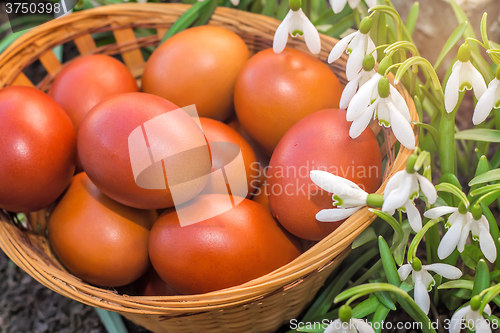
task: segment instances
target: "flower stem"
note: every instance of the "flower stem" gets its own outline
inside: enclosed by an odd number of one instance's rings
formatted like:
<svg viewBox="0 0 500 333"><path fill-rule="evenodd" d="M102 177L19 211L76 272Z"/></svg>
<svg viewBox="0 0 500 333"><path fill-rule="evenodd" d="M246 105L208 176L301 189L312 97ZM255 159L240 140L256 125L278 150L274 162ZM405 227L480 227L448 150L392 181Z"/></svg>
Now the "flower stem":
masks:
<svg viewBox="0 0 500 333"><path fill-rule="evenodd" d="M455 172L455 116L464 96L465 92L460 92L458 102L456 108L450 114L444 111L441 118L439 131L440 135L440 151L439 149L440 156L441 170L442 174L450 173L454 174Z"/></svg>

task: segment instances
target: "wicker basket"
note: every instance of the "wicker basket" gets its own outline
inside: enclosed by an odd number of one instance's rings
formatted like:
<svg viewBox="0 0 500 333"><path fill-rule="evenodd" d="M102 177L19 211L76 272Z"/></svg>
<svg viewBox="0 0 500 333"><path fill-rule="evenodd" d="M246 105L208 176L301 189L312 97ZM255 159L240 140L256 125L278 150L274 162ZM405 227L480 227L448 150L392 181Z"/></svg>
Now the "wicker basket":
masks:
<svg viewBox="0 0 500 333"><path fill-rule="evenodd" d="M102 289L85 283L65 270L55 257L44 234L37 233L39 227L44 226L49 210L29 214L26 227L15 221L15 215L0 210L0 245L3 251L20 267L42 284L60 294L86 304L119 313L154 332L191 332L195 333L246 332L272 332L291 319L297 317L314 296L325 280L346 254L352 242L375 218L366 208L356 213L331 234L316 244L293 262L267 275L236 287L201 295L162 297L138 297L117 294L114 290ZM139 81L145 64L140 48L155 46L173 23L190 6L178 4L137 4L132 3L101 7L72 14L42 25L25 34L0 55L0 86L21 85L35 86L46 92L54 78L64 65L57 59L52 50L55 46L73 42L81 55L97 53L112 54L121 54L123 61ZM216 10L209 24L225 27L235 32L243 38L253 53L272 46L273 35L280 22L269 17L222 7ZM394 148L396 141L390 131L381 132L381 128L376 125L371 127L384 141L381 146L386 165L385 180L378 192L382 194L388 176L404 168L406 159L412 152L404 148L400 149L396 157ZM111 30L117 43L97 47L92 34ZM47 74L40 82L32 82L23 72L29 66L43 67ZM319 58L325 60L337 40L327 36L322 36L322 49ZM331 66L341 82L345 84L345 56ZM153 28L156 33L146 37L137 38L133 30L138 28ZM405 90L398 87L409 104L412 120L418 118L413 102ZM302 40L289 40L289 46L308 52Z"/></svg>

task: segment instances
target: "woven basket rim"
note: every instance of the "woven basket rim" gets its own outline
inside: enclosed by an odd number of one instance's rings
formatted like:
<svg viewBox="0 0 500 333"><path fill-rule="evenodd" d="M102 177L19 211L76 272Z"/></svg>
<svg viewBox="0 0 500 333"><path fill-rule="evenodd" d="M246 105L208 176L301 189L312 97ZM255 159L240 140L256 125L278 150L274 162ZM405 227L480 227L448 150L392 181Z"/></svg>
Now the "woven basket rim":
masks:
<svg viewBox="0 0 500 333"><path fill-rule="evenodd" d="M0 247L14 262L41 283L59 293L87 304L113 311L148 314L181 314L207 311L235 306L258 300L289 285L300 283L301 280L330 264L347 250L354 239L376 218L364 207L349 218L337 229L292 262L267 275L238 286L201 295L161 296L154 297L117 295L107 290L89 285L66 272L37 260L35 251L31 253L14 240L6 239L5 223L0 223ZM123 28L121 17L128 15L133 17L139 13L144 13L161 18L161 14L169 14L177 17L191 6L182 4L125 3L105 6L74 13L34 28L19 38L0 55L0 83L2 87L11 83L24 68L12 66L11 61L21 52L26 52L26 45L30 46L31 55L40 56L60 43L61 39L49 38L51 31L65 29L69 31L65 38L73 39L88 33L89 29L71 31L68 27L74 25L90 25L104 22L109 25ZM252 31L258 31L264 27L273 32L281 22L273 18L226 7L217 7L209 24L230 24L233 20L242 24L234 26L235 30L246 28ZM401 146L388 176L404 168L407 157L413 152ZM409 104L412 120L418 120L418 116L412 99L402 85L397 85L398 89ZM322 53L329 52L331 48L338 40L322 34ZM289 40L289 46L305 49L303 40ZM382 193L388 181L387 176L376 193ZM340 60L344 65L347 58L345 53ZM334 63L333 68L340 65Z"/></svg>

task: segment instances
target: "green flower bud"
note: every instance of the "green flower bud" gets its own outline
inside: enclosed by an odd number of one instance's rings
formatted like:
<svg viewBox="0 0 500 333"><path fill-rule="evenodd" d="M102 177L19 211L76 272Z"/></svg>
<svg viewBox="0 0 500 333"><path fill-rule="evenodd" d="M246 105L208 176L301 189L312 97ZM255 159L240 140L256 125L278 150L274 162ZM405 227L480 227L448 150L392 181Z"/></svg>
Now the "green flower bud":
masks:
<svg viewBox="0 0 500 333"><path fill-rule="evenodd" d="M418 271L417 272L422 270L422 264L420 260L421 259L415 258L414 258L411 264L414 271Z"/></svg>
<svg viewBox="0 0 500 333"><path fill-rule="evenodd" d="M460 202L458 208L459 213L463 215L465 215L467 212L467 208L463 202Z"/></svg>
<svg viewBox="0 0 500 333"><path fill-rule="evenodd" d="M475 311L479 310L481 303L481 297L479 295L475 295L477 296L472 297L470 301L471 310Z"/></svg>
<svg viewBox="0 0 500 333"><path fill-rule="evenodd" d="M385 75L386 70L393 64L392 59L389 57L384 57L380 62L378 69L378 73L381 75Z"/></svg>
<svg viewBox="0 0 500 333"><path fill-rule="evenodd" d="M297 10L301 9L301 0L289 0L289 6L292 11L299 11Z"/></svg>
<svg viewBox="0 0 500 333"><path fill-rule="evenodd" d="M369 207L376 208L381 208L384 202L384 199L382 194L371 193L373 194L368 194L367 198L366 203Z"/></svg>
<svg viewBox="0 0 500 333"><path fill-rule="evenodd" d="M471 212L475 220L479 220L481 217L483 213L482 208L478 205L477 204L472 207Z"/></svg>
<svg viewBox="0 0 500 333"><path fill-rule="evenodd" d="M406 172L410 174L414 173L415 171L414 167L417 159L417 155L413 154L409 156L406 163Z"/></svg>
<svg viewBox="0 0 500 333"><path fill-rule="evenodd" d="M497 65L496 72L496 79L499 80L500 80L500 65Z"/></svg>
<svg viewBox="0 0 500 333"><path fill-rule="evenodd" d="M362 65L364 71L372 71L375 65L375 61L374 57L370 54L369 54L364 57Z"/></svg>
<svg viewBox="0 0 500 333"><path fill-rule="evenodd" d="M471 56L471 52L470 47L466 44L465 43L461 45L458 52L458 60L462 62L466 62L470 60Z"/></svg>
<svg viewBox="0 0 500 333"><path fill-rule="evenodd" d="M362 19L359 26L359 30L362 34L366 34L370 31L372 23L372 19L370 17L366 17Z"/></svg>
<svg viewBox="0 0 500 333"><path fill-rule="evenodd" d="M380 79L378 83L378 93L381 98L387 98L390 94L390 84L388 79L384 77Z"/></svg>
<svg viewBox="0 0 500 333"><path fill-rule="evenodd" d="M349 322L352 317L352 311L351 307L347 305L344 305L339 308L339 319L343 322Z"/></svg>

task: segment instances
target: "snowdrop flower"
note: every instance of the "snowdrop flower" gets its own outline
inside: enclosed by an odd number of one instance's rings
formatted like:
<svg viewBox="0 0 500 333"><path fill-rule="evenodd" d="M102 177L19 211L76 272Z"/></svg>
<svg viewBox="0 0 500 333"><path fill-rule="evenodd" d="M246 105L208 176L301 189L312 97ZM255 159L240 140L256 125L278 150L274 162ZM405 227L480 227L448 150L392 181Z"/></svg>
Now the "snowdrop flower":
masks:
<svg viewBox="0 0 500 333"><path fill-rule="evenodd" d="M470 61L471 57L471 52L470 48L467 44L463 44L459 49L458 54L458 59L453 66L452 71L445 88L445 108L448 113L451 113L457 105L459 97L459 91L461 91L473 89L475 96L479 100L486 90L486 84L480 72L474 67Z"/></svg>
<svg viewBox="0 0 500 333"><path fill-rule="evenodd" d="M483 122L489 115L493 108L500 108L500 66L497 66L496 73L496 77L490 82L486 91L479 99L474 110L473 118L472 118L474 126Z"/></svg>
<svg viewBox="0 0 500 333"><path fill-rule="evenodd" d="M330 323L323 333L357 333L355 332L364 333L375 333L374 328L365 321L361 319L352 318L352 309L346 305L342 305L339 310L339 318Z"/></svg>
<svg viewBox="0 0 500 333"><path fill-rule="evenodd" d="M351 181L328 172L319 170L312 170L310 173L310 177L313 182L322 189L328 192L332 193L333 204L336 208L322 210L316 214L316 219L321 222L334 222L344 220L361 208L367 205L367 199L369 195L357 185Z"/></svg>
<svg viewBox="0 0 500 333"><path fill-rule="evenodd" d="M414 258L412 264L409 263L401 266L397 271L402 282L407 279L410 273L412 273L412 279L414 286L414 299L417 305L421 308L424 313L428 314L430 307L430 298L428 292L432 290L432 288L435 284L435 280L429 272L432 271L448 279L457 279L462 276L462 272L456 267L446 264L438 263L427 265L422 265L421 261L417 258Z"/></svg>
<svg viewBox="0 0 500 333"><path fill-rule="evenodd" d="M360 4L361 0L330 0L330 4L333 10L336 14L342 11L346 5L348 3L351 8L353 9L357 7ZM377 5L377 0L366 0L367 3L369 7L373 7Z"/></svg>
<svg viewBox="0 0 500 333"><path fill-rule="evenodd" d="M436 219L444 215L451 214L448 220L445 224L445 226L448 230L442 239L438 247L437 254L440 259L444 259L451 255L452 252L458 247L459 252L463 252L466 238L461 242L461 235L464 229L464 226L470 222L473 218L472 214L467 211L467 207L462 203L457 207L442 206L433 208L425 212L424 216L431 219Z"/></svg>
<svg viewBox="0 0 500 333"><path fill-rule="evenodd" d="M378 118L379 124L385 127L391 127L396 139L408 149L415 149L415 139L413 131L410 124L411 120L410 112L402 95L390 84L388 79L382 76L392 62L389 58L384 58L380 64L378 73L374 74L372 78L359 88L358 92L352 98L347 109L346 119L352 122L349 133L351 138L357 138L369 124L372 118Z"/></svg>
<svg viewBox="0 0 500 333"><path fill-rule="evenodd" d="M302 3L300 1L290 1L290 10L289 12L277 29L274 36L273 45L273 49L275 53L279 53L283 51L287 43L289 34L293 37L304 36L305 42L311 53L318 54L321 50L321 42L319 34L315 27L303 12L300 5Z"/></svg>
<svg viewBox="0 0 500 333"><path fill-rule="evenodd" d="M342 94L339 105L341 109L347 109L350 102L356 93L359 87L363 86L367 82L373 77L376 73L374 69L375 61L373 56L369 54L364 58L363 62L363 66L361 70L352 80L348 82L343 91Z"/></svg>
<svg viewBox="0 0 500 333"><path fill-rule="evenodd" d="M328 63L331 63L339 59L345 50L349 57L346 66L346 76L349 81L353 80L355 76L359 73L362 68L363 59L368 54L372 53L376 61L376 52L373 52L375 48L375 44L368 35L371 28L372 19L366 16L361 22L359 26L359 30L341 39L333 48L328 58Z"/></svg>
<svg viewBox="0 0 500 333"><path fill-rule="evenodd" d="M396 209L402 208L407 212L409 224L416 233L422 228L422 222L420 214L418 210L414 205L413 200L418 197L420 189L427 199L428 203L433 204L437 198L437 192L432 183L425 177L421 175L413 168L416 160L416 155L411 155L408 159L406 169L398 172L389 180L386 186L384 196L384 203L381 210L392 215Z"/></svg>
<svg viewBox="0 0 500 333"><path fill-rule="evenodd" d="M471 300L469 305L462 308L456 311L452 317L450 323L449 333L460 333L463 327L462 322L465 318L465 323L470 330L475 331L479 333L490 333L492 332L489 324L479 312L481 300L480 296L474 296ZM492 312L491 308L488 303L485 307L483 312L490 316Z"/></svg>
<svg viewBox="0 0 500 333"><path fill-rule="evenodd" d="M458 249L461 253L464 249L466 241L470 232L474 241L479 241L480 248L483 254L487 260L493 263L497 257L497 253L495 244L493 239L490 233L490 228L489 223L486 217L482 214L482 210L479 205L475 205L471 211L473 218L469 220L463 229L461 233L460 238L458 245Z"/></svg>

